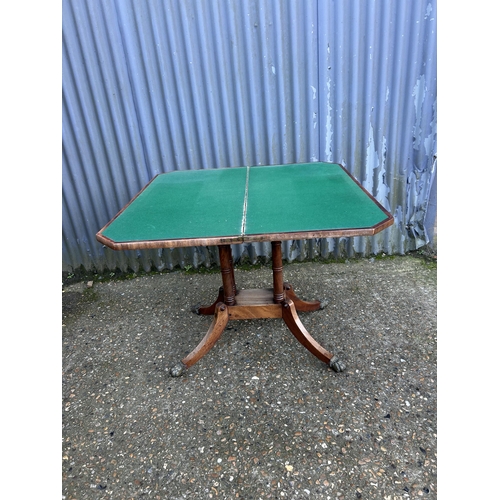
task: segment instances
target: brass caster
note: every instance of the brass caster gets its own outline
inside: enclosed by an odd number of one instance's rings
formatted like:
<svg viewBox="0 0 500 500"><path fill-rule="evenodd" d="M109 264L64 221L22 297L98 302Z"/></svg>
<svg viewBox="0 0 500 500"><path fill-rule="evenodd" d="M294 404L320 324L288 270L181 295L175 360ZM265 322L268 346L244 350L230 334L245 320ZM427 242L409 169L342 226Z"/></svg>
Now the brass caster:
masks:
<svg viewBox="0 0 500 500"><path fill-rule="evenodd" d="M329 365L336 373L341 372L345 370L346 368L346 364L337 357L333 356L330 360Z"/></svg>
<svg viewBox="0 0 500 500"><path fill-rule="evenodd" d="M170 375L173 377L178 377L182 375L186 372L187 368L188 367L181 362L180 362L174 366L170 369Z"/></svg>

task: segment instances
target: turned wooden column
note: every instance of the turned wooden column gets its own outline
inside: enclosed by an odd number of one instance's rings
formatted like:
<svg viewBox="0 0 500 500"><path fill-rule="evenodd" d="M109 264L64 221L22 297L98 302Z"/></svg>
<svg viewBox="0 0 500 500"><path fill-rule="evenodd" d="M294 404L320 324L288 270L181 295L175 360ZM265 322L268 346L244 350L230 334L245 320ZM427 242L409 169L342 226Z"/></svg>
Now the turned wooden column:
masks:
<svg viewBox="0 0 500 500"><path fill-rule="evenodd" d="M282 265L282 258L281 241L271 241L272 249L272 259L273 281L273 299L275 303L282 303L284 300L284 295Z"/></svg>
<svg viewBox="0 0 500 500"><path fill-rule="evenodd" d="M236 287L234 272L233 259L231 246L229 245L230 260L231 276L233 288L233 292L235 296L238 293Z"/></svg>
<svg viewBox="0 0 500 500"><path fill-rule="evenodd" d="M224 300L225 304L231 306L235 304L235 292L234 273L232 263L231 249L230 245L218 245L219 253L221 270L223 287L224 293Z"/></svg>

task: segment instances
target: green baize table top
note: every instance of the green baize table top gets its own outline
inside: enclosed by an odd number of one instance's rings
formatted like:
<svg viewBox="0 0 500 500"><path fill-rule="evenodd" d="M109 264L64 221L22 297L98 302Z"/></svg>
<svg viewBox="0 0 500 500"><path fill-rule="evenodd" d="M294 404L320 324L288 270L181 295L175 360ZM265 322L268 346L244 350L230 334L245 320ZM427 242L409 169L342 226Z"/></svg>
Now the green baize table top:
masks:
<svg viewBox="0 0 500 500"><path fill-rule="evenodd" d="M117 250L240 243L248 241L273 241L304 238L372 235L391 225L394 219L340 164L316 162L271 166L256 166L198 170L174 171L158 175L97 234L97 239L106 245Z"/></svg>

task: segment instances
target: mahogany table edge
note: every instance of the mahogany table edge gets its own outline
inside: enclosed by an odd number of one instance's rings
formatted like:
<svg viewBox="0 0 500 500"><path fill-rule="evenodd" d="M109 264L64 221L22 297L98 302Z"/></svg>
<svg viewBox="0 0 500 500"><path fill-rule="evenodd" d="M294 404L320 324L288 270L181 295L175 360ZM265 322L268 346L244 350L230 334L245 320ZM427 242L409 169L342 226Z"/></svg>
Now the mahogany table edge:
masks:
<svg viewBox="0 0 500 500"><path fill-rule="evenodd" d="M386 218L375 226L363 228L329 229L306 231L270 233L238 235L219 237L186 238L176 239L152 240L130 241L117 242L103 235L104 231L112 221L111 221L96 234L96 240L115 251L190 247L197 246L216 246L228 244L256 243L260 242L324 238L336 238L362 236L373 236L385 229L393 224L393 216L389 214Z"/></svg>

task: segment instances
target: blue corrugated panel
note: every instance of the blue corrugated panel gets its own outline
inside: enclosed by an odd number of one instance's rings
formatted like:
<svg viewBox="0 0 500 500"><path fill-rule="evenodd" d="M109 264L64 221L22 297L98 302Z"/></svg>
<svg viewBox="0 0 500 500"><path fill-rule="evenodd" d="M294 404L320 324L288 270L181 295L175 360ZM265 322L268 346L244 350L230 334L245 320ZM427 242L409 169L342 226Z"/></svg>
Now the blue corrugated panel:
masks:
<svg viewBox="0 0 500 500"><path fill-rule="evenodd" d="M132 1L63 0L63 267L68 270L82 266L87 269L172 267L176 265L208 265L218 258L212 248L139 252L114 252L97 244L95 234L154 174L170 170L315 161L342 162L397 218L394 227L372 238L286 242L285 249L288 260L334 254L402 253L427 243L424 223L435 170L436 136L436 2L383 0L289 1L194 0L190 1ZM235 246L235 257L269 255L269 244Z"/></svg>

